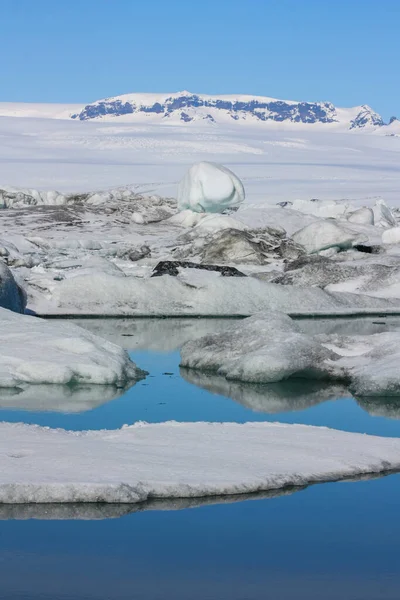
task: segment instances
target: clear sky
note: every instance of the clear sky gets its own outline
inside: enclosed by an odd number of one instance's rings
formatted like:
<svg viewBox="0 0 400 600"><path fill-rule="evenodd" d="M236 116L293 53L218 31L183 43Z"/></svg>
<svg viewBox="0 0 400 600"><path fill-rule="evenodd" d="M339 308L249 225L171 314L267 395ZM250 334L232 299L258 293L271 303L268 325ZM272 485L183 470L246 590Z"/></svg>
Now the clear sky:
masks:
<svg viewBox="0 0 400 600"><path fill-rule="evenodd" d="M105 97L131 92L168 92L184 90L207 93L245 93L299 100L328 100L339 106L369 104L386 118L394 114L400 115L400 0L247 0L0 0L1 43L0 66L0 101L55 102L88 102Z"/></svg>

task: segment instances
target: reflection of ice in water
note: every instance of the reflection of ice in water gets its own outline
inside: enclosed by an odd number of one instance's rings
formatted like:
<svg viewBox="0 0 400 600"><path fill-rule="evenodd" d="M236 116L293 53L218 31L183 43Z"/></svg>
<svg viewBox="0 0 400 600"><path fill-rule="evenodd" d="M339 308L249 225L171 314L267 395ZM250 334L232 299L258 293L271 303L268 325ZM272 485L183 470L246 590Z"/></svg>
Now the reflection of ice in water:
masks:
<svg viewBox="0 0 400 600"><path fill-rule="evenodd" d="M111 318L107 319L73 319L73 322L95 334L103 337L110 341L130 350L149 350L157 352L171 352L177 350L186 342L213 333L223 332L230 328L239 319L229 318L222 319L214 318L167 318L163 319L157 318Z"/></svg>
<svg viewBox="0 0 400 600"><path fill-rule="evenodd" d="M0 409L7 409L24 410L34 412L42 412L80 413L91 410L119 397L123 395L131 386L120 388L110 385L56 385L49 384L45 385L30 385L22 387L10 388L0 388Z"/></svg>
<svg viewBox="0 0 400 600"><path fill-rule="evenodd" d="M170 352L179 349L184 343L206 335L226 331L233 325L243 319L230 318L117 318L110 318L106 319L73 319L74 323L123 347L130 350L149 350L161 352ZM325 319L313 318L295 319L302 332L312 335L324 333L336 333L346 335L364 335L400 329L400 318L386 316L388 317L360 318L345 318Z"/></svg>
<svg viewBox="0 0 400 600"><path fill-rule="evenodd" d="M310 335L325 334L354 335L368 335L390 331L397 331L400 327L400 317L383 316L383 317L366 318L362 317L348 318L339 318L324 319L312 318L296 319L296 322L302 332Z"/></svg>
<svg viewBox="0 0 400 600"><path fill-rule="evenodd" d="M344 387L325 384L317 381L302 379L295 379L269 384L253 384L230 381L219 375L201 372L196 370L181 368L180 373L183 379L212 393L225 396L256 412L272 413L278 413L303 410L326 401L351 396Z"/></svg>
<svg viewBox="0 0 400 600"><path fill-rule="evenodd" d="M370 415L375 416L383 417L391 419L400 419L400 398L396 397L388 397L384 396L382 397L364 397L356 399L359 406L369 413Z"/></svg>
<svg viewBox="0 0 400 600"><path fill-rule="evenodd" d="M31 519L46 520L98 520L119 518L129 514L146 511L161 511L182 510L213 505L229 504L246 501L271 499L290 495L306 488L308 486L296 486L256 493L221 496L215 496L200 498L157 499L135 504L86 503L28 504L0 504L0 520L27 520Z"/></svg>

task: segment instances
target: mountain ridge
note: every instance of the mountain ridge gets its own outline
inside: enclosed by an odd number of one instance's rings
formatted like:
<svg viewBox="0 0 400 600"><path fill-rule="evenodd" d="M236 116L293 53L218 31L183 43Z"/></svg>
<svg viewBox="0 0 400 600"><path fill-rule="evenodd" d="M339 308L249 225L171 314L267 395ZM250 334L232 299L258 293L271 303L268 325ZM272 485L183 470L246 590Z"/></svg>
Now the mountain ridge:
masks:
<svg viewBox="0 0 400 600"><path fill-rule="evenodd" d="M291 123L332 125L343 126L347 129L359 129L381 127L386 125L380 115L367 105L363 105L346 109L337 107L330 102L315 102L284 100L261 96L241 95L207 95L184 91L168 94L126 94L102 99L88 104L80 111L70 117L82 121L120 118L126 120L141 121L151 120L159 122L189 123L199 121L207 121L211 123L244 121L248 123Z"/></svg>

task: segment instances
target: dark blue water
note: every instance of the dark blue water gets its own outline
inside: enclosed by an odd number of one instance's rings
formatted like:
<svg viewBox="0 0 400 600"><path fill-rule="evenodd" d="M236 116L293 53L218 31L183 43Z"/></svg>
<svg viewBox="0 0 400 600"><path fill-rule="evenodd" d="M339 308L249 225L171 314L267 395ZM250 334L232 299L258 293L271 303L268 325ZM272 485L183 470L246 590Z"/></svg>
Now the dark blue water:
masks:
<svg viewBox="0 0 400 600"><path fill-rule="evenodd" d="M398 561L400 546L400 521L397 516L400 493L400 474L378 479L319 485L277 497L231 502L190 508L162 503L146 507L47 507L0 507L0 600L126 600L130 599L257 600L265 599L336 600L394 600L399 598L400 572ZM156 343L149 352L133 343L132 356L139 366L149 371L151 375L111 402L109 394L91 390L90 401L80 394L67 399L55 389L46 400L34 394L19 404L32 410L0 409L0 420L21 421L71 429L112 428L136 421L197 420L227 421L270 420L325 425L346 430L400 436L400 406L392 399L378 399L374 402L351 398L345 390L303 382L263 387L228 384L219 378L179 370L179 353L173 346L162 352ZM4 397L0 404L11 406L12 398Z"/></svg>
<svg viewBox="0 0 400 600"><path fill-rule="evenodd" d="M29 599L164 600L254 600L264 599L335 600L398 600L400 584L399 556L400 524L398 517L399 475L377 480L317 485L289 496L173 511L154 511L135 513L115 519L96 521L65 520L61 521L0 521L0 598L6 600Z"/></svg>

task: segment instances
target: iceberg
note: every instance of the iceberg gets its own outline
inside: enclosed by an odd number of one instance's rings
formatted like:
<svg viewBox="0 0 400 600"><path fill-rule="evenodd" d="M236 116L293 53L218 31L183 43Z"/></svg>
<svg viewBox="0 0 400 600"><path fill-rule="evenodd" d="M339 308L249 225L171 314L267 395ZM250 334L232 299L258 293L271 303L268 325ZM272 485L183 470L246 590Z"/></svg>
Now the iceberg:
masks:
<svg viewBox="0 0 400 600"><path fill-rule="evenodd" d="M73 432L22 424L0 423L0 453L2 457L2 468L0 474L0 504L47 503L138 503L157 498L198 498L277 490L291 486L299 486L400 469L400 440L350 433L319 427L273 423L185 423L168 422L156 424L139 423L116 430Z"/></svg>
<svg viewBox="0 0 400 600"><path fill-rule="evenodd" d="M188 171L180 183L178 189L178 208L180 212L189 209L195 212L202 213L206 212L211 213L221 213L228 209L233 210L237 209L244 199L245 195L243 185L237 176L227 168L219 164L205 161L193 165Z"/></svg>
<svg viewBox="0 0 400 600"><path fill-rule="evenodd" d="M298 325L287 316L276 312L271 312L253 316L238 324L233 325L231 329L222 333L213 334L186 343L181 350L181 366L208 372L212 372L229 380L263 384L283 381L292 377L300 377L308 379L329 380L345 384L354 396L400 396L400 374L398 368L400 357L400 332L386 332L369 335L344 336L336 334L309 335L302 333Z"/></svg>
<svg viewBox="0 0 400 600"><path fill-rule="evenodd" d="M0 309L1 346L0 351L0 388L24 387L28 384L67 384L71 385L98 384L121 387L129 382L144 378L146 373L140 370L130 359L126 351L119 347L70 323L54 323L30 316L17 314L5 309Z"/></svg>

